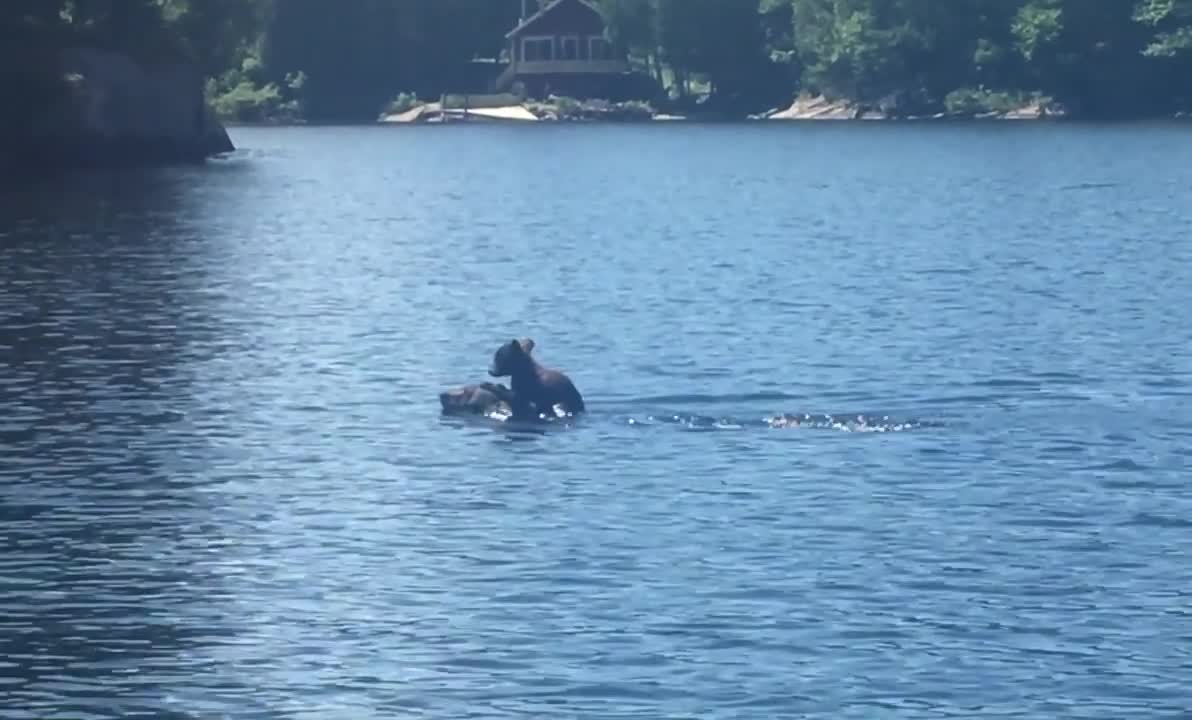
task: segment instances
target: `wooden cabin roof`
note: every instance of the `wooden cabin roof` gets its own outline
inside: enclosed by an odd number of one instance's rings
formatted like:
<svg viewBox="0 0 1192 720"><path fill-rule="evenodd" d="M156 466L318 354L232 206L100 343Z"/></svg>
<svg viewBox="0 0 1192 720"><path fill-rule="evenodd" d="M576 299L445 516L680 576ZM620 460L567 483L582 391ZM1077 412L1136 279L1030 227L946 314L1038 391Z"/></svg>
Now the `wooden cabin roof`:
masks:
<svg viewBox="0 0 1192 720"><path fill-rule="evenodd" d="M545 18L560 8L573 4L594 14L603 27L604 22L603 16L595 5L587 0L554 0L525 19L504 36L508 39L521 34L533 26L538 24Z"/></svg>

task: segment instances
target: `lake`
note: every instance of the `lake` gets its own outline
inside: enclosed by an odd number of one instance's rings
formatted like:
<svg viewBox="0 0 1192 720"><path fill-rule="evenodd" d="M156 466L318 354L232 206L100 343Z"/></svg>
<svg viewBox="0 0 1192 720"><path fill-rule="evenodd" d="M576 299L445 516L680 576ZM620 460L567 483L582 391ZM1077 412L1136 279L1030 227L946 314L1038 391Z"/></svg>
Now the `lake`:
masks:
<svg viewBox="0 0 1192 720"><path fill-rule="evenodd" d="M237 153L202 167L90 174L8 190L0 199L0 715L12 720L123 718L661 718L1186 717L1192 710L1192 276L1192 136L1184 126L821 124L232 128ZM534 433L439 416L438 391L482 380L499 344L531 336L539 361L567 371L587 400L588 414ZM770 428L768 416L799 415L798 427Z"/></svg>

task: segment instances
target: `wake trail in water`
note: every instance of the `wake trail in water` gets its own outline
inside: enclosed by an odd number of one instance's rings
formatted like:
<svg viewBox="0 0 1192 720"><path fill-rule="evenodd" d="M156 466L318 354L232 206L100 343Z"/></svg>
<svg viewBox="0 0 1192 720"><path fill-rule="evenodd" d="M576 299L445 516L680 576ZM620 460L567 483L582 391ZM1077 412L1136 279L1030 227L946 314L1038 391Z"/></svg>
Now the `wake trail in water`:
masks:
<svg viewBox="0 0 1192 720"><path fill-rule="evenodd" d="M617 422L635 426L666 425L692 430L817 429L850 432L899 432L939 425L922 419L903 418L887 413L850 412L842 413L780 412L752 412L742 409L760 404L807 404L807 397L779 391L758 392L717 395L713 394L688 394L625 398L612 404ZM674 411L670 409L691 405L732 407L723 413L714 415L703 412Z"/></svg>
<svg viewBox="0 0 1192 720"><path fill-rule="evenodd" d="M516 432L542 433L552 428L608 423L636 428L667 427L683 430L704 432L758 430L826 430L854 433L880 433L901 432L942 426L941 422L912 418L903 418L883 413L762 413L732 412L720 415L662 410L655 408L690 404L713 405L726 403L739 404L761 401L790 400L793 396L782 393L758 393L728 396L679 395L629 399L614 403L606 411L594 406L579 418L560 416L542 419L538 422L512 421L507 413L497 412L473 418L505 430ZM639 407L650 408L638 412Z"/></svg>
<svg viewBox="0 0 1192 720"><path fill-rule="evenodd" d="M648 415L643 418L631 417L623 418L626 424L634 426L667 425L680 427L687 430L704 431L762 429L804 429L875 433L900 432L936 426L940 423L911 419L899 419L886 415L864 414L825 414L802 413L773 415L749 418L696 415Z"/></svg>

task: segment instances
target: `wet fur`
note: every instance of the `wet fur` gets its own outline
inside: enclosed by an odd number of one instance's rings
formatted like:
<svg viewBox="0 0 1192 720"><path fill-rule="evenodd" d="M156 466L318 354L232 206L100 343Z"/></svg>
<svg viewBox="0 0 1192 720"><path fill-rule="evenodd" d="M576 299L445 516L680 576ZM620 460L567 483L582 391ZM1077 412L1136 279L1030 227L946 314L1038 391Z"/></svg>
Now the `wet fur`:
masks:
<svg viewBox="0 0 1192 720"><path fill-rule="evenodd" d="M501 383L483 382L478 384L469 384L441 392L439 396L442 412L451 415L471 415L486 416L500 413L514 416L515 401L513 391ZM520 341L520 346L528 354L533 352L534 340L527 338Z"/></svg>
<svg viewBox="0 0 1192 720"><path fill-rule="evenodd" d="M467 385L440 393L439 397L442 410L445 414L462 415L491 415L497 413L513 414L513 392L502 384L484 382L479 384Z"/></svg>
<svg viewBox="0 0 1192 720"><path fill-rule="evenodd" d="M575 415L585 411L585 404L581 395L567 375L556 369L543 366L535 360L526 348L533 349L532 341L510 340L495 351L488 372L493 377L510 377L512 397L512 416L516 419L536 418L540 414L555 416L555 405L561 406L565 413Z"/></svg>

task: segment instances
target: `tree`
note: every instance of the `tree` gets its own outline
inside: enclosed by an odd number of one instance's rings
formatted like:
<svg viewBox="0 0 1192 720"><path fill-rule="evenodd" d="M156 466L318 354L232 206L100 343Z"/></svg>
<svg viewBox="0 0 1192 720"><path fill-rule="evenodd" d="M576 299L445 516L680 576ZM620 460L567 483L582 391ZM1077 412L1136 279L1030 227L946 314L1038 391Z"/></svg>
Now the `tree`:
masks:
<svg viewBox="0 0 1192 720"><path fill-rule="evenodd" d="M1029 81L1075 110L1102 117L1131 114L1153 106L1157 95L1163 92L1154 82L1154 64L1143 53L1147 38L1145 28L1134 21L1133 0L1032 0L1021 6L1012 23L1019 50L1026 62Z"/></svg>
<svg viewBox="0 0 1192 720"><path fill-rule="evenodd" d="M812 87L824 93L851 98L864 102L876 102L892 92L906 77L906 59L901 45L904 40L903 27L895 22L898 18L893 14L891 0L791 0L796 50L806 68L805 79Z"/></svg>
<svg viewBox="0 0 1192 720"><path fill-rule="evenodd" d="M1140 0L1133 15L1135 20L1154 29L1156 33L1144 50L1145 54L1156 57L1173 58L1185 56L1192 53L1192 0Z"/></svg>
<svg viewBox="0 0 1192 720"><path fill-rule="evenodd" d="M630 54L644 59L650 71L658 82L662 82L661 67L659 60L659 50L656 30L657 0L602 0L599 6L604 17L610 41L626 49Z"/></svg>
<svg viewBox="0 0 1192 720"><path fill-rule="evenodd" d="M1186 110L1192 106L1192 0L1139 0L1133 18L1151 34L1143 51L1144 55L1156 61L1155 82L1165 89L1161 104L1168 110Z"/></svg>
<svg viewBox="0 0 1192 720"><path fill-rule="evenodd" d="M187 55L194 60L205 75L215 77L233 68L239 67L247 55L259 53L258 45L272 9L272 0L160 0L168 31L179 37Z"/></svg>

